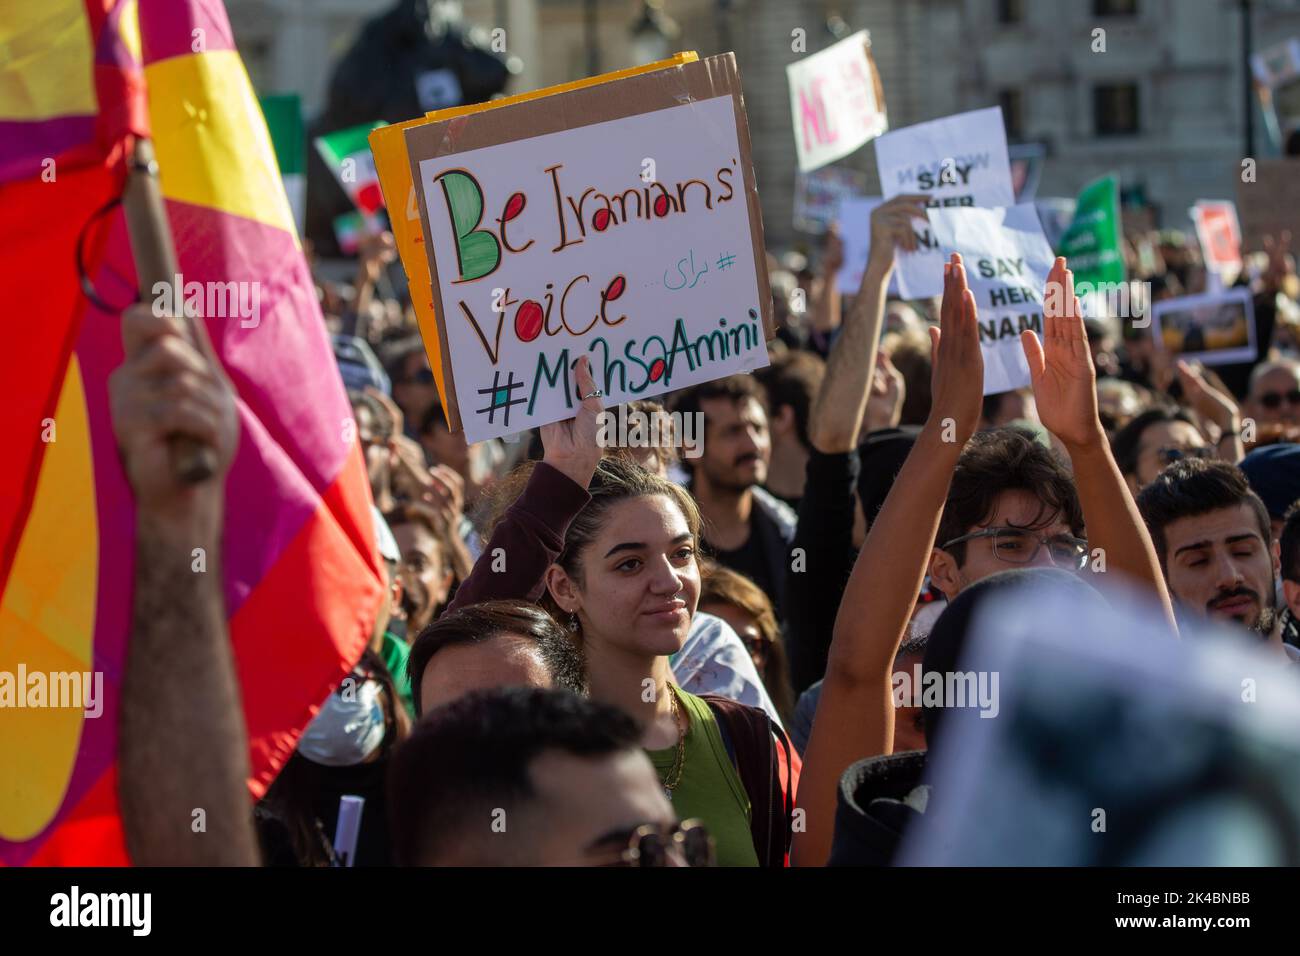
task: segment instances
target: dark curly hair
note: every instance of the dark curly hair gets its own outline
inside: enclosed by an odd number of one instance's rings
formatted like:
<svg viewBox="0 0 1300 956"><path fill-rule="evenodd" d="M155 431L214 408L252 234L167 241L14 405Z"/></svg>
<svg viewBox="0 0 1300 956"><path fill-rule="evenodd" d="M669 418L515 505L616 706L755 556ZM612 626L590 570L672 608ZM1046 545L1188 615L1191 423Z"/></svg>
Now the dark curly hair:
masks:
<svg viewBox="0 0 1300 956"><path fill-rule="evenodd" d="M1256 514L1261 537L1269 550L1272 542L1271 522L1266 506L1250 488L1245 475L1237 466L1222 461L1193 458L1176 460L1165 468L1156 479L1139 493L1136 502L1153 540L1162 569L1166 568L1166 528L1173 522L1182 518L1196 516L1246 503L1251 505Z"/></svg>
<svg viewBox="0 0 1300 956"><path fill-rule="evenodd" d="M937 546L962 535L991 517L1002 493L1019 489L1028 492L1039 500L1041 507L1030 528L1040 528L1059 517L1075 535L1082 536L1084 528L1083 514L1071 472L1057 453L1041 445L1031 431L1017 427L1004 427L978 433L968 442L956 466L938 529ZM965 560L965 542L947 549L960 566Z"/></svg>

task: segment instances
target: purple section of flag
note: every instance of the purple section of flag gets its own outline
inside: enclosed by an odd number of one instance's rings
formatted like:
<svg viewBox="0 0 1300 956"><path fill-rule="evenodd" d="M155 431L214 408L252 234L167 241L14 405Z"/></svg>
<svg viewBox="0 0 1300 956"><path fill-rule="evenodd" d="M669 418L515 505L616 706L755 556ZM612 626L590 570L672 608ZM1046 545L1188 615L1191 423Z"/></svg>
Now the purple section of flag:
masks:
<svg viewBox="0 0 1300 956"><path fill-rule="evenodd" d="M235 43L223 3L219 0L139 0L141 38L145 65L177 56L221 50L235 50Z"/></svg>
<svg viewBox="0 0 1300 956"><path fill-rule="evenodd" d="M92 115L71 115L36 121L0 121L0 183L40 177L47 167L43 160L53 159L71 149L93 141L96 134L96 117ZM57 176L57 166L52 170Z"/></svg>
<svg viewBox="0 0 1300 956"><path fill-rule="evenodd" d="M184 282L237 282L242 305L256 305L256 315L209 317L206 327L242 399L319 495L338 477L351 447L340 433L352 416L304 256L289 234L278 228L210 208L169 200L167 205Z"/></svg>

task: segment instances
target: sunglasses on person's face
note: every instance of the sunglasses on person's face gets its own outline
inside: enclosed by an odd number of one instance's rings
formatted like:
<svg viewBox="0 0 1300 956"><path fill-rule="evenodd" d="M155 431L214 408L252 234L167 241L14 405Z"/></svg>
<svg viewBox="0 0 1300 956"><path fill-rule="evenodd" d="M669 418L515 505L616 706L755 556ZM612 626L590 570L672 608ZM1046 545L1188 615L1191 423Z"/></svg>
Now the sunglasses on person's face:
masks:
<svg viewBox="0 0 1300 956"><path fill-rule="evenodd" d="M1207 446L1186 448L1173 446L1158 448L1156 455L1159 462L1163 465L1167 465L1184 458L1199 458L1208 459L1214 457L1214 450Z"/></svg>
<svg viewBox="0 0 1300 956"><path fill-rule="evenodd" d="M770 649L769 642L761 636L757 636L745 633L739 635L742 641L751 654L766 657Z"/></svg>
<svg viewBox="0 0 1300 956"><path fill-rule="evenodd" d="M422 368L407 376L397 384L412 385L429 385L434 383L434 377L432 372L428 367Z"/></svg>
<svg viewBox="0 0 1300 956"><path fill-rule="evenodd" d="M714 865L714 842L705 825L699 819L688 819L672 827L648 824L637 827L629 835L626 847L619 852L618 858L606 866L639 867L665 867L669 865L671 855L676 854L690 867L708 867Z"/></svg>
<svg viewBox="0 0 1300 956"><path fill-rule="evenodd" d="M1058 567L1080 570L1086 565L1088 553L1086 540L1065 534L1047 537L1023 529L1011 528L992 528L975 532L955 538L941 546L941 550L947 550L957 544L981 538L991 538L995 559L1012 564L1028 564L1035 559L1043 547L1047 547L1053 564Z"/></svg>
<svg viewBox="0 0 1300 956"><path fill-rule="evenodd" d="M1270 410L1275 410L1281 407L1284 401L1291 406L1300 406L1300 388L1285 393L1279 392L1271 392L1263 393L1258 399L1259 404Z"/></svg>

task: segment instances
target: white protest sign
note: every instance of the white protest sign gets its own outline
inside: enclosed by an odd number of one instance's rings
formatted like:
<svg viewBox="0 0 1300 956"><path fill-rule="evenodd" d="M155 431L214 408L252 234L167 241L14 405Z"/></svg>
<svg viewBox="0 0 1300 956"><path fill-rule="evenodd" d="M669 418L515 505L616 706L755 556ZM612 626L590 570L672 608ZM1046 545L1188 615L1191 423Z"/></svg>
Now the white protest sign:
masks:
<svg viewBox="0 0 1300 956"><path fill-rule="evenodd" d="M571 417L576 409L574 366L586 354L607 407L768 365L756 250L761 248L750 213L733 94L728 94L596 123L418 160L446 355L466 441L476 442ZM562 112L544 97L512 117L479 116L514 130L530 116L552 123ZM615 100L615 83L590 94Z"/></svg>
<svg viewBox="0 0 1300 956"><path fill-rule="evenodd" d="M843 249L843 263L837 273L837 283L840 294L854 295L859 292L869 256L871 236L870 218L872 213L884 200L879 197L844 200L840 205L837 226ZM891 295L898 295L897 270L893 272L887 292Z"/></svg>
<svg viewBox="0 0 1300 956"><path fill-rule="evenodd" d="M1010 207L1016 204L1001 108L992 107L919 124L877 137L875 147L883 197L887 199L903 193L928 195L930 207ZM918 220L917 237L921 247L914 253L899 253L898 286L905 299L942 295L944 253L930 230L922 228Z"/></svg>
<svg viewBox="0 0 1300 956"><path fill-rule="evenodd" d="M1029 328L1042 335L1042 295L1055 257L1045 238L1033 203L1000 209L938 208L928 210L931 229L946 260L954 251L961 254L978 312L979 334L984 361L984 394L993 394L1029 386L1030 378L1019 334Z"/></svg>
<svg viewBox="0 0 1300 956"><path fill-rule="evenodd" d="M877 96L874 67L870 57L868 32L863 30L822 51L787 66L796 147L800 172L809 172L851 153L888 128L884 105Z"/></svg>

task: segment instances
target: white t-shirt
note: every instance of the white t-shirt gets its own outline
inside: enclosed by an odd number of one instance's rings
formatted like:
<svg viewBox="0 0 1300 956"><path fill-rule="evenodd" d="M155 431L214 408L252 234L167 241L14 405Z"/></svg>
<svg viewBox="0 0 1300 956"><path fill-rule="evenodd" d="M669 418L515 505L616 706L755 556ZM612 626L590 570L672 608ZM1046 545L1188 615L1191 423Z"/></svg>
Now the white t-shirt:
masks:
<svg viewBox="0 0 1300 956"><path fill-rule="evenodd" d="M764 686L747 648L729 624L716 616L697 612L693 618L688 636L681 650L670 658L670 665L677 683L684 690L695 695L714 694L751 706L762 708L778 726L782 726L779 716Z"/></svg>

